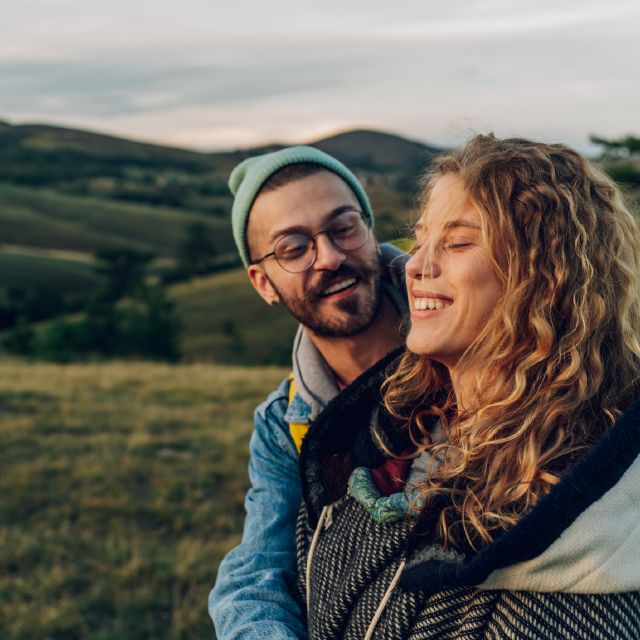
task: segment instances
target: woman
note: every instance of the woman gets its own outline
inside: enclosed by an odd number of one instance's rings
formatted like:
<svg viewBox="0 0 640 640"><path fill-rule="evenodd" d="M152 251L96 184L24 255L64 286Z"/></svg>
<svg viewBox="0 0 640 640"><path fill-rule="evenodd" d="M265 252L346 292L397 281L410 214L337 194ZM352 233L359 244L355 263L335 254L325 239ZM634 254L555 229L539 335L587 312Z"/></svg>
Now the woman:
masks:
<svg viewBox="0 0 640 640"><path fill-rule="evenodd" d="M353 384L313 425L304 443L301 460L304 499L297 536L301 593L306 603L310 638L639 638L640 632L640 404L635 402L640 388L640 233L612 182L565 146L478 136L463 148L440 159L425 180L423 214L417 226L414 254L406 268L411 317L406 354L393 354Z"/></svg>

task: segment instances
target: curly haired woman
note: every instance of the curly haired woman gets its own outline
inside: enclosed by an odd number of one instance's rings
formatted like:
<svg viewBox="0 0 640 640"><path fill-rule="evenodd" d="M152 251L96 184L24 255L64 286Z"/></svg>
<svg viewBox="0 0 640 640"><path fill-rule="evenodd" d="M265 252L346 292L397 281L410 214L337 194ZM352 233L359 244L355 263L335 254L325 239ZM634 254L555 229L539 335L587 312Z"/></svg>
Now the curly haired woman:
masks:
<svg viewBox="0 0 640 640"><path fill-rule="evenodd" d="M612 182L566 146L479 135L462 148L440 159L424 181L422 215L417 227L414 254L406 266L411 315L406 352L393 354L354 383L313 425L303 445L301 464L304 498L297 535L301 596L306 600L310 638L439 638L640 639L640 277L640 232Z"/></svg>

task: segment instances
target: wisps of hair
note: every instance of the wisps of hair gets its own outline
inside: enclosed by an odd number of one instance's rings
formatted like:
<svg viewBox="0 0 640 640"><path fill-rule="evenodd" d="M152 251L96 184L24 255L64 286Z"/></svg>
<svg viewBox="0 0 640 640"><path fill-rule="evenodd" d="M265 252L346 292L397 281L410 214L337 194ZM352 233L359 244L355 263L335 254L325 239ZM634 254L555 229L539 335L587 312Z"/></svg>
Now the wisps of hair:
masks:
<svg viewBox="0 0 640 640"><path fill-rule="evenodd" d="M497 310L457 365L475 374L476 405L457 413L447 370L424 356L408 352L384 386L385 407L410 429L418 450L433 447L426 435L425 417L440 415L448 435L443 462L420 488L426 507L438 492L450 495L450 504L440 513L439 526L444 542L465 540L475 548L493 539L497 533L513 525L556 483L564 471L610 427L640 387L640 232L613 182L579 154L565 146L536 143L522 139L498 140L492 135L477 136L460 149L438 159L423 183L424 208L435 180L448 173L460 178L469 201L482 215L488 246L505 291ZM440 397L436 404L424 404L428 397Z"/></svg>

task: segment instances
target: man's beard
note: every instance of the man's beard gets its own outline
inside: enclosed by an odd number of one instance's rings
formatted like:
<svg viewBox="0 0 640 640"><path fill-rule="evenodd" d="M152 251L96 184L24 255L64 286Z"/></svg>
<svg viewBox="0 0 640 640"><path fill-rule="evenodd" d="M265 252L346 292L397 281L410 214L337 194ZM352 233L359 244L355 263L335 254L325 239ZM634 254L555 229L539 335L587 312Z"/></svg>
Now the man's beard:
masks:
<svg viewBox="0 0 640 640"><path fill-rule="evenodd" d="M380 293L380 269L377 253L371 263L354 267L343 265L335 271L322 273L318 283L308 290L304 299L290 297L284 292L280 290L269 280L271 285L278 294L281 302L299 322L317 336L331 338L342 338L357 335L370 327L379 310L381 300ZM321 294L337 277L356 277L359 284L366 283L370 289L370 295L351 295L335 302L333 310L324 311L320 318L317 309L323 298Z"/></svg>

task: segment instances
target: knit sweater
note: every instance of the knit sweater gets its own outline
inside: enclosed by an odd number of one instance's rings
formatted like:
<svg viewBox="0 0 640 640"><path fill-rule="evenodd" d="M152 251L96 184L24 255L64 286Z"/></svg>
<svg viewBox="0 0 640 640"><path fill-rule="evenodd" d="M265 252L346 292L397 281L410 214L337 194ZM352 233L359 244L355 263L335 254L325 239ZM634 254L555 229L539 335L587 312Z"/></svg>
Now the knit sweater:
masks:
<svg viewBox="0 0 640 640"><path fill-rule="evenodd" d="M465 548L444 549L423 513L417 521L402 517L392 522L374 522L368 509L348 492L348 480L355 467L375 467L385 455L369 435L372 411L379 403L379 386L393 355L360 378L328 408L312 426L302 448L301 467L304 498L297 529L299 592L307 607L310 639L375 638L422 640L428 638L640 639L640 470L640 403L634 404L598 444L577 462L520 522L477 553ZM391 429L384 433L392 450L398 450L400 436Z"/></svg>

